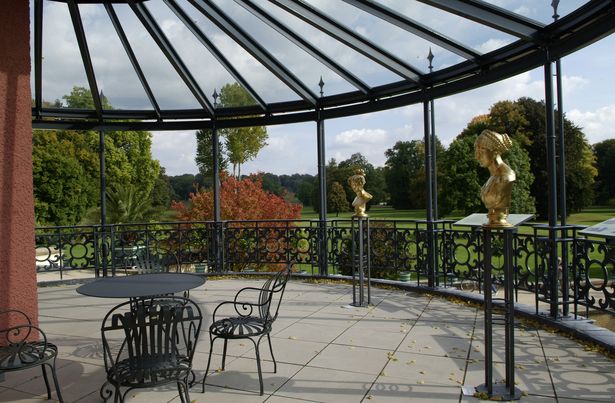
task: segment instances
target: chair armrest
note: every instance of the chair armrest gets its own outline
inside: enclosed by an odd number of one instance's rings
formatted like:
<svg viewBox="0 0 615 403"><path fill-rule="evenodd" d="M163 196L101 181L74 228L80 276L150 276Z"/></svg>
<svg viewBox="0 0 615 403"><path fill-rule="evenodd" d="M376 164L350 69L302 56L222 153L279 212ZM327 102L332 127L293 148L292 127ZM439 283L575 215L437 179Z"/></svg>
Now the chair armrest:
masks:
<svg viewBox="0 0 615 403"><path fill-rule="evenodd" d="M244 300L258 301L260 294L263 290L261 288L251 287L245 287L237 292L234 298L233 302L238 302L240 298ZM256 293L256 295L251 295L251 293ZM244 295L247 294L249 295Z"/></svg>
<svg viewBox="0 0 615 403"><path fill-rule="evenodd" d="M213 322L217 322L218 310L222 308L224 312L224 308L234 308L234 313L230 315L238 315L242 317L246 317L251 316L256 312L259 316L261 315L258 308L266 304L257 303L242 301L226 301L221 303L217 306L213 312L212 317ZM227 313L224 317L228 317Z"/></svg>
<svg viewBox="0 0 615 403"><path fill-rule="evenodd" d="M8 357L14 358L3 359L0 366L0 370L4 364L10 366L16 362L19 362L31 365L44 360L47 355L47 351L51 350L50 345L47 340L46 334L39 327L29 324L21 324L12 327L0 330L0 350L6 350L2 355L8 354ZM39 340L33 341L27 340L35 331L39 333ZM53 351L54 356L57 351Z"/></svg>

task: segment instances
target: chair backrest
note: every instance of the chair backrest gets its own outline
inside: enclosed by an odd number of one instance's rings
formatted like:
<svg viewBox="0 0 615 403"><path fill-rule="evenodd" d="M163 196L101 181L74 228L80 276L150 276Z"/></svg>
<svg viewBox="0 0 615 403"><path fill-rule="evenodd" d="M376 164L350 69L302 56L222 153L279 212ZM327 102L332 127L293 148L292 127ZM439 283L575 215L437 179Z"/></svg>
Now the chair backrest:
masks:
<svg viewBox="0 0 615 403"><path fill-rule="evenodd" d="M8 309L4 310L0 310L0 316L7 320L10 317L15 325L10 325L6 328L0 330L0 372L23 369L39 364L47 359L52 352L48 347L47 339L43 331L32 324L30 319L26 314L21 311L13 309ZM36 343L37 348L32 348L32 339L37 340Z"/></svg>
<svg viewBox="0 0 615 403"><path fill-rule="evenodd" d="M138 274L156 273L167 272L169 271L170 266L174 266L179 273L180 269L177 257L174 253L168 252L161 256L147 253L143 254L138 254L132 257L133 264L137 269Z"/></svg>
<svg viewBox="0 0 615 403"><path fill-rule="evenodd" d="M286 269L282 270L267 280L261 289L259 298L261 318L265 319L268 321L273 322L277 317L285 289L287 283L291 273L291 267L289 264Z"/></svg>
<svg viewBox="0 0 615 403"><path fill-rule="evenodd" d="M156 303L158 298L153 298L151 304L133 304L129 301L116 306L105 316L101 330L102 335L106 372L115 371L114 376L123 382L146 384L156 384L160 379L181 378L188 375L198 339L202 320L202 314L197 304L188 298L166 296L159 299L161 303ZM116 368L119 362L130 362L129 371L123 366L121 371ZM169 367L168 363L180 363L175 367ZM166 365L156 365L159 363L166 363Z"/></svg>

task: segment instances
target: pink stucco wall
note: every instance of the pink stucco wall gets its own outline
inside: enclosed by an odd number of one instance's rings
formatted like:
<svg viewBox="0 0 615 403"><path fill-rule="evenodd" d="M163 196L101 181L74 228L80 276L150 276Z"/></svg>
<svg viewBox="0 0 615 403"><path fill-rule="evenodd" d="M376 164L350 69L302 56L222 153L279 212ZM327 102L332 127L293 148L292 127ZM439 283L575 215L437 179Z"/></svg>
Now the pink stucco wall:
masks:
<svg viewBox="0 0 615 403"><path fill-rule="evenodd" d="M38 323L38 308L35 263L33 191L32 174L32 131L31 118L29 0L12 0L0 2L0 309L8 307L16 308L24 311ZM1 328L8 323L0 323Z"/></svg>

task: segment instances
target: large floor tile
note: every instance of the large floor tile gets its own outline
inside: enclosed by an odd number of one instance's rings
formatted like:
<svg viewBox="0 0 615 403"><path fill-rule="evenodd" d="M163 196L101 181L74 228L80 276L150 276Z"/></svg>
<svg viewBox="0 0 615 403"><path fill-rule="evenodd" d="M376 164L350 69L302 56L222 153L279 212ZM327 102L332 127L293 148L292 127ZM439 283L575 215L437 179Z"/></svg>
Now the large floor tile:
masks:
<svg viewBox="0 0 615 403"><path fill-rule="evenodd" d="M309 367L304 367L290 380L275 392L274 396L284 397L298 400L305 399L309 401L340 403L354 403L359 402L365 397L376 377L377 376L353 372L337 371L329 369Z"/></svg>
<svg viewBox="0 0 615 403"><path fill-rule="evenodd" d="M208 374L205 384L252 392L254 391L258 392L260 387L257 367L257 363L255 359L239 358L226 365L225 371L218 371ZM263 360L261 363L263 382L265 393L272 393L294 376L301 368L301 366L283 363L278 363L277 368L277 372L273 374L273 366L272 362Z"/></svg>
<svg viewBox="0 0 615 403"><path fill-rule="evenodd" d="M379 374L388 361L391 351L361 347L348 346L344 345L336 345L332 344L327 347L316 357L309 363L309 366L368 374Z"/></svg>
<svg viewBox="0 0 615 403"><path fill-rule="evenodd" d="M329 325L331 326L324 326L312 323L298 322L278 332L272 334L276 337L318 342L329 343L336 339L339 335L345 331L347 327L343 325L339 326Z"/></svg>

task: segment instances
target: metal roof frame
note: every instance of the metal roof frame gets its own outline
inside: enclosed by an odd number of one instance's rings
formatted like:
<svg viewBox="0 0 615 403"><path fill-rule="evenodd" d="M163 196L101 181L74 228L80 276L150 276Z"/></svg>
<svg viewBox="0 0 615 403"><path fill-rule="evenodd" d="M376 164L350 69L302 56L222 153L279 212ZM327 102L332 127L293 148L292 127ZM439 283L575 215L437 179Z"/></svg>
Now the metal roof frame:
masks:
<svg viewBox="0 0 615 403"><path fill-rule="evenodd" d="M187 0L195 9L221 29L298 95L302 99L267 103L197 25L175 0L162 0L199 41L256 101L254 106L214 108L200 88L164 33L147 9L147 1L131 0L34 0L34 87L32 115L34 128L129 130L189 130L210 127L215 119L218 128L315 121L319 112L324 119L374 112L443 97L496 82L534 68L573 52L615 31L615 3L611 0L594 0L552 23L545 25L480 0L417 0L426 4L518 37L517 41L486 54L481 54L375 1L369 0L343 0L388 23L404 29L452 52L464 56L466 60L446 68L424 73L341 24L335 19L301 0L269 0L271 4L313 26L332 38L371 58L391 71L405 72L398 81L371 87L286 24L250 0L234 0L239 5L279 33L282 37L319 61L357 89L353 91L318 97L301 80L235 21L210 0ZM47 1L60 1L67 4L95 107L92 111L43 106L42 83L43 4ZM79 3L103 3L152 106L152 110L103 109L79 11ZM139 66L139 62L124 35L111 3L128 3L199 102L201 108L173 110L160 108Z"/></svg>

